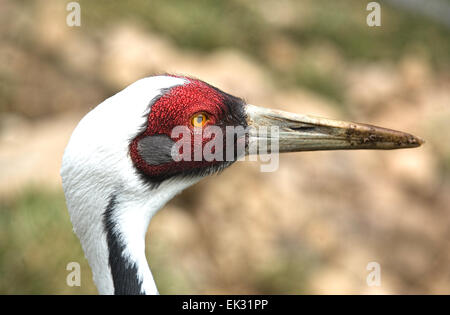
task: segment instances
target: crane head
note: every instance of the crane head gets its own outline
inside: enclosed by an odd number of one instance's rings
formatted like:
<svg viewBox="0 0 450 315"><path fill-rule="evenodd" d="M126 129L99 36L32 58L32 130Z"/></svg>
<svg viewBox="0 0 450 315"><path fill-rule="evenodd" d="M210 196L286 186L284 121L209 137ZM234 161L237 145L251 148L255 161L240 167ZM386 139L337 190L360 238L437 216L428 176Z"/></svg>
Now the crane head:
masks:
<svg viewBox="0 0 450 315"><path fill-rule="evenodd" d="M295 114L249 105L242 99L224 92L202 81L186 77L172 77L184 80L184 84L161 90L161 94L151 102L151 109L141 131L130 143L130 155L135 166L143 177L154 184L176 176L204 176L221 170L246 154L256 154L261 151L263 144L267 153L321 150L354 149L391 149L415 147L421 144L422 140L410 134L365 124L326 119L312 116ZM276 134L271 133L275 127Z"/></svg>

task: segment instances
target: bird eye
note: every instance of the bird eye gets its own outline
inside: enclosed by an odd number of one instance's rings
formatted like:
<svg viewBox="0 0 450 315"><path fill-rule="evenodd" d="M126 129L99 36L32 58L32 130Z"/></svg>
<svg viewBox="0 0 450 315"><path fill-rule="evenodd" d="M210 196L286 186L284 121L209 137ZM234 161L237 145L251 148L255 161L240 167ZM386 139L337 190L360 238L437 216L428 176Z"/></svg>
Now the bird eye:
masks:
<svg viewBox="0 0 450 315"><path fill-rule="evenodd" d="M206 124L209 119L209 117L204 113L197 113L191 118L191 122L192 126L197 127L202 127Z"/></svg>

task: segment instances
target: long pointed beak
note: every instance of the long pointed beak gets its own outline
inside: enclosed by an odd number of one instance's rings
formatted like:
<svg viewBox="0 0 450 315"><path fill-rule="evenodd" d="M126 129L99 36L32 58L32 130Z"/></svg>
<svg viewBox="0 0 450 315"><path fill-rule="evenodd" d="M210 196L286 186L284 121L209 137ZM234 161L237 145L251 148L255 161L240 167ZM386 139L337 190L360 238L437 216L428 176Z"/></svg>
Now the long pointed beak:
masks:
<svg viewBox="0 0 450 315"><path fill-rule="evenodd" d="M314 151L319 150L367 149L381 149L386 150L390 149L411 148L420 146L424 141L417 137L407 133L370 125L358 123L334 120L264 108L248 104L246 107L247 121L249 126L249 146L256 143L259 149L261 144L278 140L278 152ZM270 131L271 127L278 127L278 134L275 138Z"/></svg>

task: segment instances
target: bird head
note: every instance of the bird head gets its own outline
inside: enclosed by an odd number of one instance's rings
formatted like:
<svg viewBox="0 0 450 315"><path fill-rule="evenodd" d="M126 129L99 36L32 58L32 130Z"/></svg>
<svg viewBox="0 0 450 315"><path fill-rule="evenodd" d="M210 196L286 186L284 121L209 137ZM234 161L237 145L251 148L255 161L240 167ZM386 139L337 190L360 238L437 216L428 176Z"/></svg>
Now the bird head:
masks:
<svg viewBox="0 0 450 315"><path fill-rule="evenodd" d="M393 149L419 146L422 142L419 138L405 133L364 124L340 121L267 109L248 104L243 99L231 95L200 80L186 77L166 76L176 79L183 80L183 84L162 88L157 97L152 99L149 105L150 110L141 129L135 138L130 142L129 151L133 164L146 181L157 184L172 177L206 176L221 170L230 165L245 154L256 154L261 151L262 144L267 146L266 151L271 153L282 152L347 149ZM276 134L270 133L275 127Z"/></svg>

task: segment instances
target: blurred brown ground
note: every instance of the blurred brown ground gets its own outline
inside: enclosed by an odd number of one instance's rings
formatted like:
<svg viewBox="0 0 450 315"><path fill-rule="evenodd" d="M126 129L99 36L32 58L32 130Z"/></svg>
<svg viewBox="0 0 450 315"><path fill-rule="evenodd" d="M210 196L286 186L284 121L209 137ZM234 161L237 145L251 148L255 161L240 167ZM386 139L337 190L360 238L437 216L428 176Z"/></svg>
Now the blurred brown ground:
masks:
<svg viewBox="0 0 450 315"><path fill-rule="evenodd" d="M334 100L297 85L284 85L260 60L237 48L223 47L207 52L178 47L170 38L129 21L116 23L100 32L88 34L65 25L66 8L57 1L43 1L32 7L11 1L1 0L0 5L0 70L2 101L0 109L0 198L13 198L31 183L50 189L60 189L59 169L63 150L73 129L82 116L102 100L142 77L155 73L167 72L195 76L257 105L297 112L369 123L412 133L426 139L425 145L416 149L380 152L371 151L298 153L281 156L279 170L273 173L261 173L257 162L239 162L221 174L204 180L175 198L151 222L148 239L150 265L157 279L159 270L176 270L176 277L163 285L167 293L183 293L189 288L191 293L431 293L450 293L450 182L449 178L450 136L450 78L445 71L436 71L427 58L413 50L396 61L344 62L337 49L327 42L308 49L281 36L267 48L275 67L290 67L284 60L313 56L318 66L339 71L347 108L338 107ZM373 261L381 263L382 287L368 287L366 265ZM273 23L289 23L289 10L285 10L286 17ZM152 258L152 254L163 255L162 259Z"/></svg>

